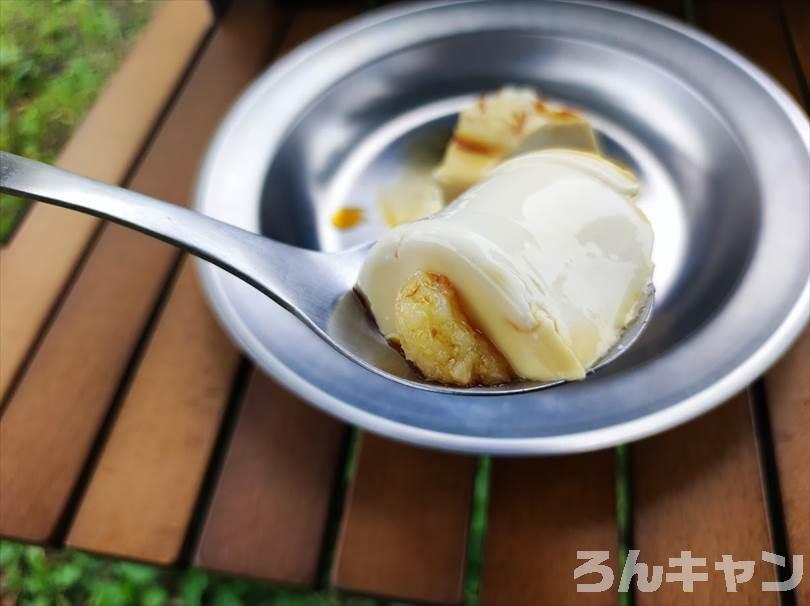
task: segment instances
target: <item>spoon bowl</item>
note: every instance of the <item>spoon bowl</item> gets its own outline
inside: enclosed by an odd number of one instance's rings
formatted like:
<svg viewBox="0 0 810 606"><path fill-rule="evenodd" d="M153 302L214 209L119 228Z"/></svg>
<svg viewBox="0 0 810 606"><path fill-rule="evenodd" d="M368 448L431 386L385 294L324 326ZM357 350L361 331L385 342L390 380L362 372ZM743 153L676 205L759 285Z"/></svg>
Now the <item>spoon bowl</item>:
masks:
<svg viewBox="0 0 810 606"><path fill-rule="evenodd" d="M218 266L259 290L298 318L327 343L354 362L389 379L412 387L429 391L470 395L502 395L540 390L563 384L564 380L545 382L525 381L486 387L454 387L441 385L424 380L384 339L353 289L361 267L372 244L361 245L342 252L327 253L303 249L257 235L193 211L6 152L0 152L0 192L19 195L101 217L132 228L172 244ZM654 306L654 289L650 287L639 314L620 339L591 370L603 367L623 354L641 334L648 323Z"/></svg>

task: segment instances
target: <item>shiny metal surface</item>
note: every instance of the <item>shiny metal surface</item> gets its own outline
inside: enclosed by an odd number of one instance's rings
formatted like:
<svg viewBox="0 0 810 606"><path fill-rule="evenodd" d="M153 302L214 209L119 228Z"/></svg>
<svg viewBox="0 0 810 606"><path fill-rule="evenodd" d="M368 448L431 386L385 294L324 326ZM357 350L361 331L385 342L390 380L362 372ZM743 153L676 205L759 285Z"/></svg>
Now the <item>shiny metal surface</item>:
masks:
<svg viewBox="0 0 810 606"><path fill-rule="evenodd" d="M196 198L197 209L219 219L306 249L338 250L373 240L383 228L375 204L379 190L399 178L405 166L435 163L458 110L480 93L507 84L532 85L549 97L582 109L595 124L607 154L631 167L642 178L642 205L656 228L656 310L644 335L626 355L586 381L540 392L483 398L416 391L359 368L329 348L276 305L218 269L203 265L201 271L208 296L227 329L257 364L314 405L368 430L431 447L500 454L564 453L610 446L657 432L706 412L746 386L785 350L808 321L810 263L810 138L807 118L771 79L727 47L673 20L633 7L593 2L472 2L414 4L375 12L323 34L281 60L250 87L222 125L203 166ZM370 220L355 230L335 231L328 218L342 205L363 206Z"/></svg>
<svg viewBox="0 0 810 606"><path fill-rule="evenodd" d="M329 335L337 318L347 317L334 314L340 300L349 295L365 255L365 248L339 253L325 254L280 243L187 209L6 152L0 151L0 192L20 195L104 218L138 230L186 250L216 265L256 288L280 306L292 313L328 342L333 341Z"/></svg>
<svg viewBox="0 0 810 606"><path fill-rule="evenodd" d="M360 366L407 386L428 391L469 395L502 395L540 390L561 385L566 381L541 382L525 381L495 386L464 388L439 385L425 380L409 366L403 357L386 343L352 289L371 245L361 245L345 251L327 253L309 250L269 239L187 209L0 150L0 192L23 196L101 217L132 228L177 246L213 264L252 286L297 318L330 345ZM654 289L650 288L638 316L627 328L620 339L592 368L591 372L601 369L626 352L648 325L654 306Z"/></svg>

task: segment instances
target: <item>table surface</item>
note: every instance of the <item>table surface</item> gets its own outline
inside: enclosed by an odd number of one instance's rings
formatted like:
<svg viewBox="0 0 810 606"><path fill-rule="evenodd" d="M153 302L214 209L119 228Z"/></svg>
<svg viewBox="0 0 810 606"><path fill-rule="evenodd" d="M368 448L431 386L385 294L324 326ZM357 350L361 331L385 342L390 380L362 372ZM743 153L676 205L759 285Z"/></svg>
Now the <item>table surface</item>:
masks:
<svg viewBox="0 0 810 606"><path fill-rule="evenodd" d="M686 594L681 583L665 583L655 592L635 594L636 604L777 604L780 594L761 591L761 582L790 577L790 570L762 562L762 551L810 556L810 332L760 381L708 415L662 435L633 444L620 458L611 450L567 457L491 460L419 449L358 432L306 405L254 369L229 342L206 307L191 262L173 248L127 229L53 207L35 204L0 256L0 536L167 565L188 565L285 584L318 587L325 583L346 592L441 604L461 604L465 573L480 566L482 606L609 604L619 602L616 586L604 593L577 593L574 577L578 550L608 550L608 565L617 572L620 540L640 551L639 561L665 566L684 549L707 559L708 579ZM361 12L369 2L303 6L259 0L236 0L224 18L214 21L204 0L166 1L58 159L59 166L180 204L189 204L198 163L221 117L241 91L272 60L323 29ZM738 49L769 72L806 108L810 102L810 3L805 0L648 0L643 4L692 23ZM490 485L486 514L483 562L468 562L468 536L476 486ZM753 579L731 594L713 564L725 554L757 562ZM810 605L810 582L806 579L781 602ZM617 513L631 511L619 537ZM617 492L617 473L630 483Z"/></svg>

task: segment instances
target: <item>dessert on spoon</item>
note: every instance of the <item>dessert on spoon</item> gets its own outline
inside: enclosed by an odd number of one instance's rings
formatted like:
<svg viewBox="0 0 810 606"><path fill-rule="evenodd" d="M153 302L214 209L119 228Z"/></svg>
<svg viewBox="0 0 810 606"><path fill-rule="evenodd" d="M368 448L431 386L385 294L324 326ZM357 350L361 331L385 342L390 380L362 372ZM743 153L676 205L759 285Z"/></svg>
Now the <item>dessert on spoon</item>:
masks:
<svg viewBox="0 0 810 606"><path fill-rule="evenodd" d="M384 216L423 220L396 227L373 247L359 277L358 288L383 335L429 380L455 386L498 385L521 379L545 382L582 379L607 353L644 308L652 282L652 227L635 202L640 187L634 174L603 157L590 124L579 112L542 100L532 89L508 87L482 97L462 111L439 166L432 173L436 186L404 189L399 199L385 198ZM427 204L425 191L434 198ZM453 203L436 213L450 199Z"/></svg>
<svg viewBox="0 0 810 606"><path fill-rule="evenodd" d="M639 185L630 173L598 155L568 150L549 150L521 156L502 164L448 207L429 218L397 227L384 235L371 250L358 278L358 287L384 336L401 350L426 378L445 384L462 386L502 384L518 378L539 381L579 380L617 343L625 329L635 320L645 303L652 276L652 228L634 201Z"/></svg>
<svg viewBox="0 0 810 606"><path fill-rule="evenodd" d="M545 388L568 380L577 380L621 355L641 333L652 311L651 227L633 201L639 185L630 173L592 151L550 149L518 156L486 171L479 184L466 189L454 181L461 196L432 217L400 226L384 235L377 244L331 254L291 247L189 210L0 151L0 191L20 195L109 219L176 245L236 275L298 317L320 337L356 363L396 381L426 390L500 395ZM382 334L420 371L421 377L405 379L375 361L380 347L399 360L362 321L362 307L347 305L353 290L362 294ZM535 133L530 137L553 146L556 137L541 137ZM440 167L435 177L450 180Z"/></svg>

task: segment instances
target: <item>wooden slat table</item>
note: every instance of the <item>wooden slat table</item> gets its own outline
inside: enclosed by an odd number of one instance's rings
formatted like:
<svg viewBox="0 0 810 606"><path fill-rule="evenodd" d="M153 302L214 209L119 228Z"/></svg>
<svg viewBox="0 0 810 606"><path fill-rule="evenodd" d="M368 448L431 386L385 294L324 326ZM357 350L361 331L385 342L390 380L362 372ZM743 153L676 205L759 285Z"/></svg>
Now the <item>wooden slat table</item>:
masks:
<svg viewBox="0 0 810 606"><path fill-rule="evenodd" d="M686 594L679 583L663 583L657 592L634 592L637 604L810 604L809 580L785 595L761 591L761 582L789 578L790 570L761 562L762 551L810 557L810 332L753 388L697 421L631 446L628 466L611 451L559 458L487 461L415 448L360 433L304 404L249 365L226 339L203 300L190 260L173 249L129 230L55 208L36 205L0 256L0 536L166 565L191 566L285 584L436 604L478 602L484 606L617 604L621 545L640 550L640 561L665 566L684 549L708 560L708 579ZM247 83L275 57L320 31L367 8L364 2L302 6L259 0L236 0L224 17L215 20L204 0L166 1L59 159L64 167L181 204L187 204L201 156L222 115ZM740 50L776 77L807 108L810 71L810 5L804 0L646 0L643 4L697 25ZM605 550L616 580L606 593L576 593L577 550ZM730 594L713 564L725 554L758 562L753 579ZM470 520L486 518L483 563L468 558ZM475 486L490 483L489 503L474 499ZM617 475L630 482L630 494L616 495ZM471 572L480 573L480 587L464 587ZM617 530L632 495L629 525Z"/></svg>

